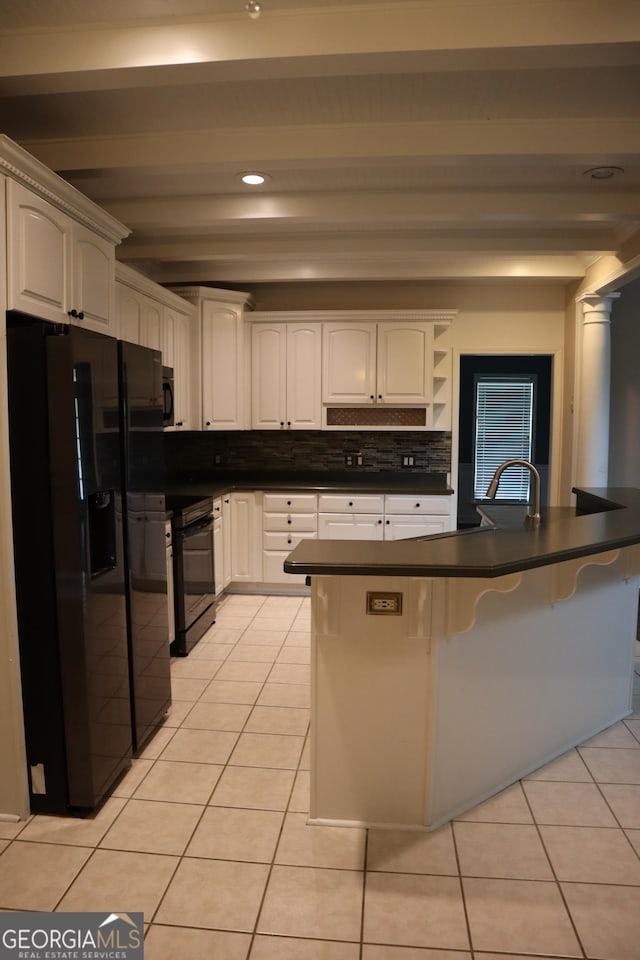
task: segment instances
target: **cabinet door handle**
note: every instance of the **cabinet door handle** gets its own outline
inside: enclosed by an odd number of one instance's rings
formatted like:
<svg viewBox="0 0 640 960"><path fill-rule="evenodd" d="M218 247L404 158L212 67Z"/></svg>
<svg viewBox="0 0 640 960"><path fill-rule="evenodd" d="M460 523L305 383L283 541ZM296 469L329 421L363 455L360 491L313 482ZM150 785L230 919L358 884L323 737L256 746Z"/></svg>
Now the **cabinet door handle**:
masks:
<svg viewBox="0 0 640 960"><path fill-rule="evenodd" d="M376 522L380 525L382 524L382 520L380 519Z"/></svg>
<svg viewBox="0 0 640 960"><path fill-rule="evenodd" d="M390 525L390 520L387 520L385 521L386 525Z"/></svg>
<svg viewBox="0 0 640 960"><path fill-rule="evenodd" d="M375 399L374 395L370 395L370 399L374 400Z"/></svg>
<svg viewBox="0 0 640 960"><path fill-rule="evenodd" d="M291 425L291 421L287 421L287 426L290 427Z"/></svg>
<svg viewBox="0 0 640 960"><path fill-rule="evenodd" d="M380 393L378 396L378 399L382 400L380 399L382 399L382 395Z"/></svg>
<svg viewBox="0 0 640 960"><path fill-rule="evenodd" d="M210 426L211 425L211 421L206 421L206 426Z"/></svg>
<svg viewBox="0 0 640 960"><path fill-rule="evenodd" d="M280 426L283 427L284 427L284 421L280 421Z"/></svg>

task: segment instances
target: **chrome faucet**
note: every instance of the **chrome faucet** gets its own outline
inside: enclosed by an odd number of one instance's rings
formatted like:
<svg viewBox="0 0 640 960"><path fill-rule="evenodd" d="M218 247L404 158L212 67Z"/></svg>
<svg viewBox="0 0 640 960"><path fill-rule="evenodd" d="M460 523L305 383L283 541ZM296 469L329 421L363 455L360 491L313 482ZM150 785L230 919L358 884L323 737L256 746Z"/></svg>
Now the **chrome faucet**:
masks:
<svg viewBox="0 0 640 960"><path fill-rule="evenodd" d="M494 499L497 493L500 478L505 469L512 466L517 465L521 466L529 470L531 474L533 483L533 512L528 513L525 519L525 526L536 528L540 525L541 520L540 507L540 474L534 465L525 459L508 459L498 466L486 492L486 497L490 499Z"/></svg>

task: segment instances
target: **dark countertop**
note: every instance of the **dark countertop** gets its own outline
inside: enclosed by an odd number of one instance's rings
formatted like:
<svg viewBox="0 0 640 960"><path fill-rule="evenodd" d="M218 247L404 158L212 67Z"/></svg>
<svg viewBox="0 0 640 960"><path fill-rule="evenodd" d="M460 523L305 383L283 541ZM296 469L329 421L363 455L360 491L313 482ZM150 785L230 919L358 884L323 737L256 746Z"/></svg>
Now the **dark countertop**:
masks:
<svg viewBox="0 0 640 960"><path fill-rule="evenodd" d="M542 508L542 523L538 529L526 529L522 523L527 510L521 505L505 505L488 501L481 506L482 513L494 524L466 530L396 541L355 541L303 540L292 552L284 563L285 572L297 574L491 578L640 543L640 489L613 488L573 489L577 496L577 507Z"/></svg>
<svg viewBox="0 0 640 960"><path fill-rule="evenodd" d="M211 479L175 482L167 485L167 498L177 495L199 497L211 496L216 497L231 491L254 490L313 493L388 493L416 495L451 495L455 492L447 484L446 474L407 472L366 472L355 469L343 472L318 471L293 473L289 472L267 471L235 472L227 474L220 472L213 473Z"/></svg>

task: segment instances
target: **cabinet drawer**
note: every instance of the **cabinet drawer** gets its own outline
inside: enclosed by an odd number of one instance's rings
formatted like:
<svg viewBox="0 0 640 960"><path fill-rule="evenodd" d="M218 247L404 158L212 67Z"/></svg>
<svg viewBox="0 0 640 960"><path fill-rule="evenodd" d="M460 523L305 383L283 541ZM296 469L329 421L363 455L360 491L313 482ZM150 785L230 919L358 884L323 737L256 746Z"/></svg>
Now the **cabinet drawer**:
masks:
<svg viewBox="0 0 640 960"><path fill-rule="evenodd" d="M399 515L387 515L384 528L384 540L396 540L427 536L442 533L450 529L450 517L431 515L416 515L407 516Z"/></svg>
<svg viewBox="0 0 640 960"><path fill-rule="evenodd" d="M319 514L319 538L335 540L382 540L384 535L384 524L381 514L352 514L344 513L326 514Z"/></svg>
<svg viewBox="0 0 640 960"><path fill-rule="evenodd" d="M419 515L450 515L452 499L450 496L386 495L385 500L385 510L386 514Z"/></svg>
<svg viewBox="0 0 640 960"><path fill-rule="evenodd" d="M317 513L266 513L265 511L263 529L266 531L276 531L315 532L317 529Z"/></svg>
<svg viewBox="0 0 640 960"><path fill-rule="evenodd" d="M292 551L297 544L302 540L307 539L315 539L318 535L314 532L305 532L301 533L293 532L265 532L264 535L263 545L265 550L288 551Z"/></svg>
<svg viewBox="0 0 640 960"><path fill-rule="evenodd" d="M269 493L264 495L263 502L263 509L265 512L283 512L309 513L317 511L317 498L315 494L275 494Z"/></svg>
<svg viewBox="0 0 640 960"><path fill-rule="evenodd" d="M319 511L323 513L365 513L369 514L382 513L384 508L384 496L367 494L342 495L334 494L322 494L319 498Z"/></svg>

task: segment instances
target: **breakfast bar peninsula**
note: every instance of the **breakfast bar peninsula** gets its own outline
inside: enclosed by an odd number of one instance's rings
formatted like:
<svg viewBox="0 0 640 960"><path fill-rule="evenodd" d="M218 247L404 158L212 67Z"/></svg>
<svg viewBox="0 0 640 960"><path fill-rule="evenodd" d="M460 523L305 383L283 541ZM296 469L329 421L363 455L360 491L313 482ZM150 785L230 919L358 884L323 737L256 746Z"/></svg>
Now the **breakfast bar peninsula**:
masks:
<svg viewBox="0 0 640 960"><path fill-rule="evenodd" d="M310 822L434 829L630 713L640 569L640 489L575 489L576 507L543 508L540 526L524 526L526 508L487 501L478 508L484 525L470 530L394 542L304 540L285 560L285 571L312 576L312 693Z"/></svg>

